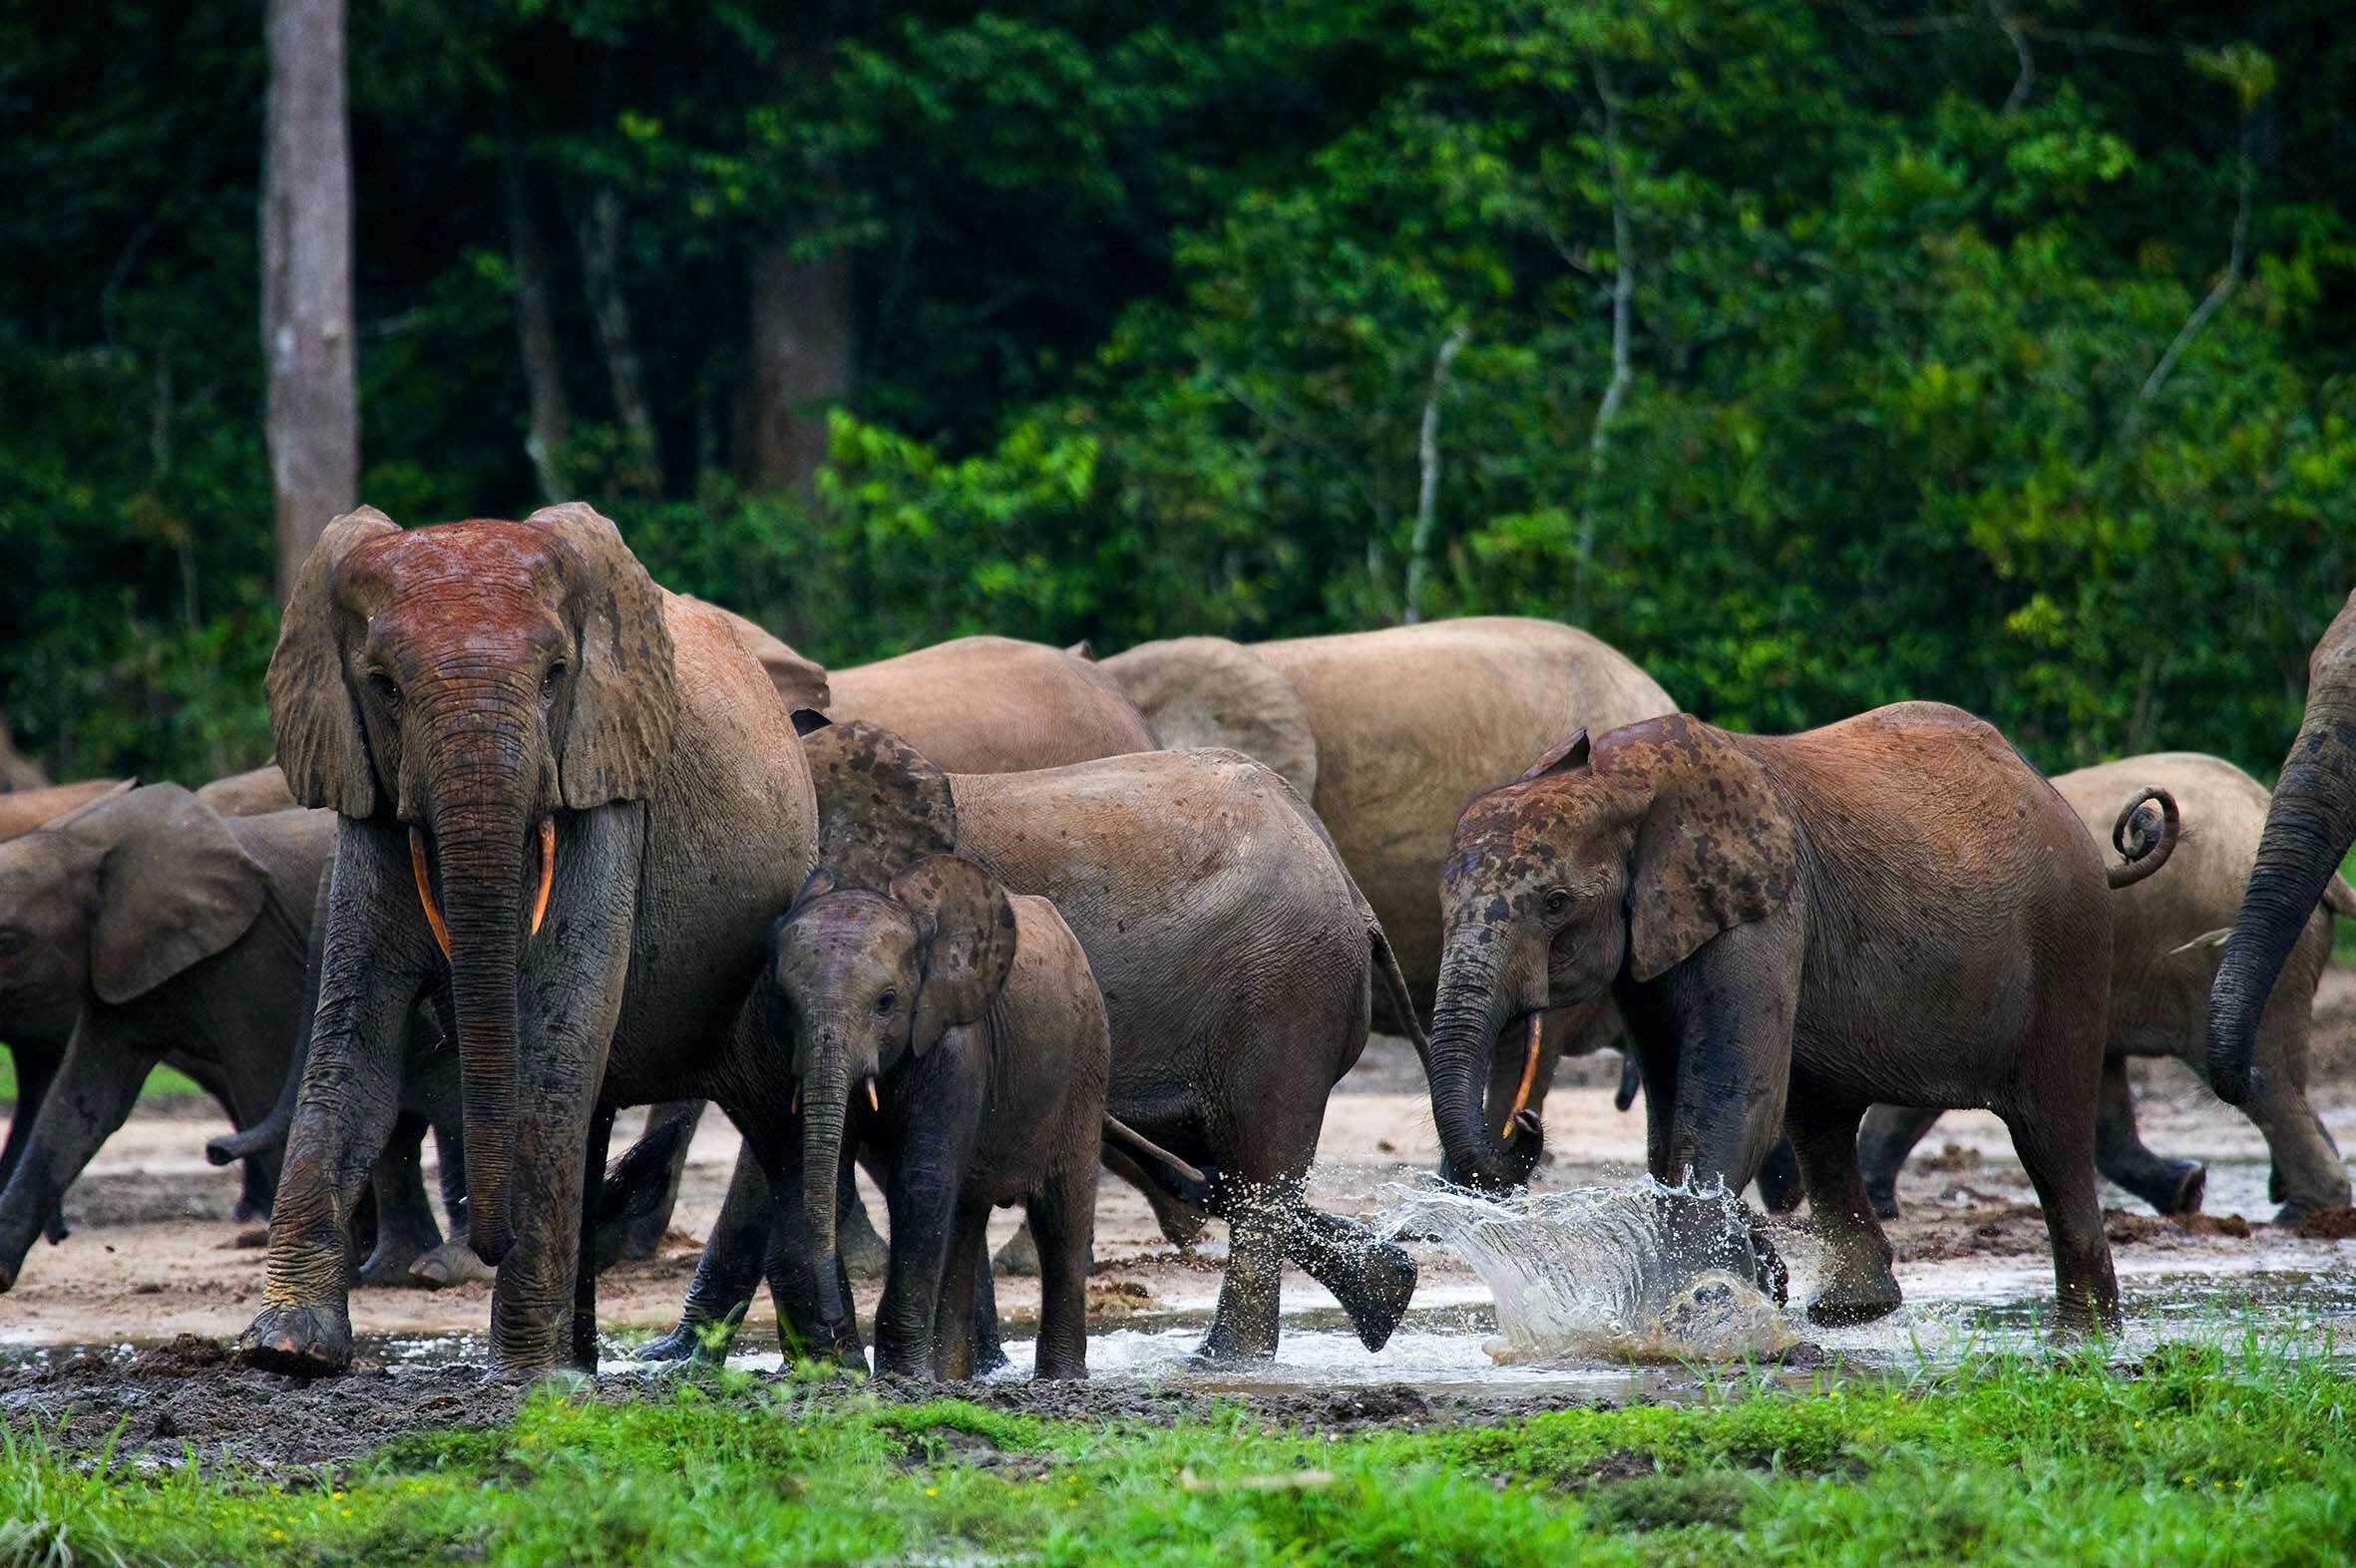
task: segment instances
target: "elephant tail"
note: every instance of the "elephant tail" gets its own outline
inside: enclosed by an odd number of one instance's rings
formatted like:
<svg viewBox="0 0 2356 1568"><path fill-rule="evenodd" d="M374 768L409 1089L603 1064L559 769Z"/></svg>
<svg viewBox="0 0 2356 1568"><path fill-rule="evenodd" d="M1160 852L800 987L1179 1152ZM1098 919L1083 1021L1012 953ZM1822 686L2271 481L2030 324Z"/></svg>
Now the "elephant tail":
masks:
<svg viewBox="0 0 2356 1568"><path fill-rule="evenodd" d="M2343 876L2335 872L2325 885L2321 903L2336 916L2356 918L2356 888L2352 888Z"/></svg>
<svg viewBox="0 0 2356 1568"><path fill-rule="evenodd" d="M1183 1206L1209 1215L1219 1213L1218 1172L1195 1166L1151 1140L1108 1112L1103 1116L1102 1143L1109 1149L1116 1149L1127 1156L1156 1189Z"/></svg>
<svg viewBox="0 0 2356 1568"><path fill-rule="evenodd" d="M653 1215L669 1189L671 1164L681 1139L692 1136L696 1124L692 1118L650 1116L647 1130L603 1176L593 1215L593 1234L601 1240Z"/></svg>
<svg viewBox="0 0 2356 1568"><path fill-rule="evenodd" d="M1427 1073L1429 1069L1429 1041L1388 938L1368 910L1368 930L1374 967L1394 1011Z"/></svg>
<svg viewBox="0 0 2356 1568"><path fill-rule="evenodd" d="M2166 864L2180 839L2181 827L2177 802L2165 788L2149 785L2130 798L2115 820L2112 841L2125 859L2124 863L2107 869L2107 880L2112 889L2124 888L2148 878ZM2140 813L2145 804L2158 804L2162 821L2157 839L2153 838Z"/></svg>

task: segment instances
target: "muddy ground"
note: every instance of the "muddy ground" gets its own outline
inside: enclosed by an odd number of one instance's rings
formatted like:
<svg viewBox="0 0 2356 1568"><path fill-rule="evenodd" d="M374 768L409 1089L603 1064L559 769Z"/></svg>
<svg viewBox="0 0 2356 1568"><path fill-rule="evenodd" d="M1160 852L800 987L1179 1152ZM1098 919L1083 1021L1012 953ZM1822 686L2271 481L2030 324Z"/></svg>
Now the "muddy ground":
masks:
<svg viewBox="0 0 2356 1568"><path fill-rule="evenodd" d="M122 1422L121 1451L135 1463L177 1463L185 1450L273 1470L352 1458L405 1431L502 1419L521 1396L467 1364L488 1321L488 1286L357 1291L351 1313L365 1351L354 1375L310 1384L231 1366L219 1351L259 1309L260 1232L230 1221L237 1177L204 1164L200 1145L219 1125L207 1107L170 1104L132 1118L66 1201L74 1236L28 1257L20 1284L0 1301L0 1422L41 1425L72 1449L90 1449ZM2114 1188L2110 1229L2133 1320L2140 1298L2180 1311L2183 1280L2341 1280L2356 1276L2356 1241L2265 1225L2264 1149L2253 1128L2172 1063L2139 1064L2145 1137L2155 1149L2211 1163L2207 1214L2191 1226L2162 1221ZM1890 1229L1908 1299L2051 1295L2044 1226L2000 1124L1984 1113L1953 1113L1932 1132L1900 1186L1908 1214ZM1459 1387L1310 1375L1248 1383L1189 1377L1108 1377L1080 1388L997 1381L969 1390L993 1405L1039 1412L1162 1419L1221 1397L1246 1399L1273 1421L1327 1428L1498 1415L1619 1395L1590 1385ZM1323 1208L1365 1214L1381 1207L1383 1186L1431 1168L1439 1151L1415 1061L1402 1042L1378 1039L1330 1105L1313 1195ZM1188 1255L1169 1248L1136 1195L1108 1181L1100 1203L1091 1331L1196 1323L1217 1293L1220 1227ZM659 1258L613 1270L600 1284L600 1322L617 1357L646 1332L669 1328L733 1162L735 1136L713 1117L694 1142L672 1237ZM1611 1109L1616 1059L1569 1064L1546 1112L1548 1157L1537 1184L1552 1188L1628 1179L1641 1171L1643 1118ZM2356 973L2334 970L2320 1000L2317 1104L2344 1149L2356 1150ZM1425 1253L1418 1306L1479 1300L1479 1282L1452 1259ZM1024 1337L1037 1301L1032 1282L1008 1279L998 1289L1010 1337ZM617 1371L599 1378L598 1397L633 1398L666 1385L665 1375ZM764 1302L756 1308L738 1349L773 1345ZM1650 1397L1693 1375L1674 1372L1637 1389ZM1318 1296L1302 1278L1288 1276L1288 1302ZM1812 1369L1819 1353L1807 1345L1794 1366ZM403 1342L433 1339L423 1358Z"/></svg>

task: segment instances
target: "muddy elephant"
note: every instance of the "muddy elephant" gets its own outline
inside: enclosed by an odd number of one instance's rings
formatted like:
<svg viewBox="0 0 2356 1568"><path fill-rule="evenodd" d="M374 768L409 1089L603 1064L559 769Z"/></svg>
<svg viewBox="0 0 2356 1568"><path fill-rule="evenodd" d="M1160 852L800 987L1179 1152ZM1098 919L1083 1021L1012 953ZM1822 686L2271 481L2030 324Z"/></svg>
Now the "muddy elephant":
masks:
<svg viewBox="0 0 2356 1568"><path fill-rule="evenodd" d="M2211 987L2206 1039L2207 1079L2220 1098L2237 1105L2267 1106L2284 1091L2260 1066L2263 1037L2282 996L2281 974L2314 928L2314 917L2356 835L2356 593L2352 593L2310 653L2305 713L2276 783L2242 899Z"/></svg>
<svg viewBox="0 0 2356 1568"><path fill-rule="evenodd" d="M1558 745L1516 782L1475 799L1457 824L1441 890L1448 925L1430 1047L1433 1114L1454 1166L1500 1187L1525 1176L1531 1156L1516 1125L1491 1121L1483 1078L1501 1040L1523 1036L1538 1012L1611 990L1629 1024L1645 1086L1650 1171L1660 1183L1746 1186L1785 1127L1829 1249L1827 1275L1807 1311L1818 1323L1865 1322L1899 1305L1891 1254L1857 1170L1857 1124L1872 1102L1993 1108L2007 1123L2052 1230L2061 1322L2074 1328L2118 1320L2117 1289L2097 1196L2093 1154L2111 963L2111 893L2164 865L2176 837L2172 802L2163 839L2109 875L2074 812L1992 727L1943 704L1903 703L1792 737L1739 736L1681 714Z"/></svg>
<svg viewBox="0 0 2356 1568"><path fill-rule="evenodd" d="M2052 782L2099 842L2107 834L2121 803L2147 784L2161 786L2173 796L2187 826L2165 876L2129 889L2115 899L2109 1024L2096 1152L2098 1170L2165 1215L2198 1211L2206 1174L2196 1161L2162 1158L2142 1145L2124 1064L2133 1056L2175 1056L2198 1073L2204 1068L2209 989L2221 955L2209 939L2234 923L2253 866L2270 802L2264 787L2224 759L2197 753L2163 753L2129 758L2057 776ZM2305 1096L2312 1000L2333 947L2331 914L2356 915L2356 894L2335 873L2289 956L2259 1021L2255 1060L2264 1088L2241 1106L2266 1137L2278 1186L2276 1224L2292 1224L2314 1210L2347 1207L2351 1190L2346 1164ZM1907 1155L1936 1119L1937 1111L1878 1105L1864 1120L1859 1152L1867 1189L1880 1216L1896 1216L1896 1177Z"/></svg>
<svg viewBox="0 0 2356 1568"><path fill-rule="evenodd" d="M955 848L1012 891L1048 897L1078 939L1103 995L1112 1040L1107 1110L1163 1151L1221 1175L1214 1211L1230 1225L1226 1278L1203 1354L1217 1360L1275 1353L1282 1263L1290 1258L1334 1292L1369 1348L1380 1348L1404 1311L1416 1278L1412 1260L1355 1223L1309 1209L1302 1194L1332 1088L1364 1051L1375 987L1404 1005L1404 986L1377 921L1301 799L1267 768L1232 750L1156 751L1025 773L942 776L896 737L857 722L823 729L809 741L831 839L841 832L916 837L921 823L955 823ZM743 1159L689 1294L681 1327L649 1353L684 1357L705 1332L742 1312L758 1281L773 1199L755 1163Z"/></svg>
<svg viewBox="0 0 2356 1568"><path fill-rule="evenodd" d="M517 1375L593 1363L593 1271L579 1267L586 1172L602 1169L613 1107L668 1098L665 1086L717 1048L760 964L764 929L812 867L816 811L799 743L760 666L720 614L657 588L606 519L579 504L547 508L521 523L480 520L405 531L366 507L333 521L301 571L266 680L279 759L296 797L340 816L312 1039L270 1227L263 1309L239 1344L261 1366L315 1374L347 1367L352 1346L342 1268L346 1217L397 1113L409 1021L421 996L445 986L457 1038L472 1249L497 1269L490 1336L494 1369Z"/></svg>
<svg viewBox="0 0 2356 1568"><path fill-rule="evenodd" d="M1438 977L1441 926L1437 887L1452 825L1469 797L1515 778L1533 754L1532 736L1558 737L1583 726L1595 734L1676 709L1672 698L1634 662L1584 630L1542 619L1498 616L1455 619L1354 633L1245 644L1207 636L1148 643L1103 660L1102 667L1140 709L1164 745L1229 745L1268 763L1313 804L1394 946L1416 1007L1428 1013ZM1607 999L1546 1018L1531 1093L1541 1102L1561 1056L1616 1043L1621 1026ZM1491 1072L1501 1116L1521 1067L1518 1044ZM1377 1024L1395 1029L1399 1021L1377 998Z"/></svg>
<svg viewBox="0 0 2356 1568"><path fill-rule="evenodd" d="M0 1205L0 1291L13 1284L34 1241L83 1167L128 1115L153 1067L164 1061L187 1073L220 1101L240 1127L261 1118L277 1096L295 1034L303 988L304 948L314 893L330 854L335 829L330 814L299 811L223 819L178 785L124 786L0 848L0 1021L11 1037L66 1040L36 1111L11 1138L12 1167ZM251 1169L246 1202L268 1206L271 1165Z"/></svg>

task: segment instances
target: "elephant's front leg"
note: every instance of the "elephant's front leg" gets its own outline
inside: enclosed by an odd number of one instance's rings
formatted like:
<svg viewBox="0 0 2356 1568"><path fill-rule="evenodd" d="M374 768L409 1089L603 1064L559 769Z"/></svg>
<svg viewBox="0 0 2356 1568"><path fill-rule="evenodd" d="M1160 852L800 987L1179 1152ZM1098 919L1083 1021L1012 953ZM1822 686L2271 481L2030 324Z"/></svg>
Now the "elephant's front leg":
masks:
<svg viewBox="0 0 2356 1568"><path fill-rule="evenodd" d="M0 1200L0 1293L12 1288L29 1249L58 1212L62 1197L101 1145L127 1119L142 1084L157 1058L114 1037L108 1023L120 1010L89 1004L34 1120L18 1164Z"/></svg>
<svg viewBox="0 0 2356 1568"><path fill-rule="evenodd" d="M495 1275L490 1356L496 1373L533 1377L564 1365L575 1352L574 1321L588 1188L587 1161L610 1047L621 1010L634 925L634 905L609 894L638 865L643 812L609 809L586 814L571 844L560 845L548 927L524 957L518 984L519 1105L527 1108L516 1119L514 1176L509 1217L515 1240Z"/></svg>
<svg viewBox="0 0 2356 1568"><path fill-rule="evenodd" d="M780 1210L774 1185L749 1143L741 1149L718 1217L713 1224L686 1295L680 1323L668 1334L640 1349L641 1358L652 1361L684 1360L706 1354L725 1355L727 1340L751 1303L764 1275L764 1261L770 1246L773 1216ZM793 1323L789 1304L793 1293L791 1284L779 1301L781 1344ZM784 1207L798 1205L798 1191Z"/></svg>
<svg viewBox="0 0 2356 1568"><path fill-rule="evenodd" d="M389 919L388 913L416 909L406 863L393 861L371 825L345 822L338 839L314 1027L271 1216L262 1311L238 1342L241 1356L258 1367L305 1375L341 1372L352 1358L346 1278L352 1217L398 1113L402 1056L410 1010L435 963L421 918Z"/></svg>
<svg viewBox="0 0 2356 1568"><path fill-rule="evenodd" d="M885 1289L876 1317L876 1372L927 1379L935 1374L936 1326L946 1272L958 1233L958 1205L962 1167L950 1149L906 1150L893 1165L887 1198L892 1237ZM970 1312L971 1296L960 1292Z"/></svg>

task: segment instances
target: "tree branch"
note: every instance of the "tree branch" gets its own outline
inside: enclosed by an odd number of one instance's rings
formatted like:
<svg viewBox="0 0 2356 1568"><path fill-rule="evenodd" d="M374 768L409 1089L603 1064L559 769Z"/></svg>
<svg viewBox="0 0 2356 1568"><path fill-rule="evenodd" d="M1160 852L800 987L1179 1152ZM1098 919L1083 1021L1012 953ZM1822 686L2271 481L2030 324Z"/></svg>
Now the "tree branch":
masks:
<svg viewBox="0 0 2356 1568"><path fill-rule="evenodd" d="M2121 423L2117 446L2123 456L2133 447L2148 405L2160 391L2190 344L2243 281L2254 185L2252 118L2245 112L2242 129L2237 208L2232 227L2227 268L2181 326L2141 387Z"/></svg>
<svg viewBox="0 0 2356 1568"><path fill-rule="evenodd" d="M1630 331L1635 272L1630 219L1619 151L1617 110L1604 65L1600 59L1592 65L1604 115L1604 139L1612 200L1614 248L1612 376L1596 412L1590 439L1589 479L1576 548L1576 581L1582 585L1593 553L1597 528L1596 501L1606 460L1610 429L1632 381Z"/></svg>
<svg viewBox="0 0 2356 1568"><path fill-rule="evenodd" d="M1469 337L1469 326L1461 323L1449 333L1436 350L1431 373L1429 391L1422 413L1419 440L1419 482L1416 520L1412 534L1404 587L1402 620L1414 624L1420 619L1420 603L1436 527L1435 511L1439 469L1438 432L1441 400L1445 392L1452 363Z"/></svg>
<svg viewBox="0 0 2356 1568"><path fill-rule="evenodd" d="M1984 0L1988 13L1998 29L2012 45L2018 64L2018 71L2014 85L2003 107L2003 113L2008 115L2017 112L2026 102L2034 87L2036 76L2034 60L2023 27L2000 0Z"/></svg>

